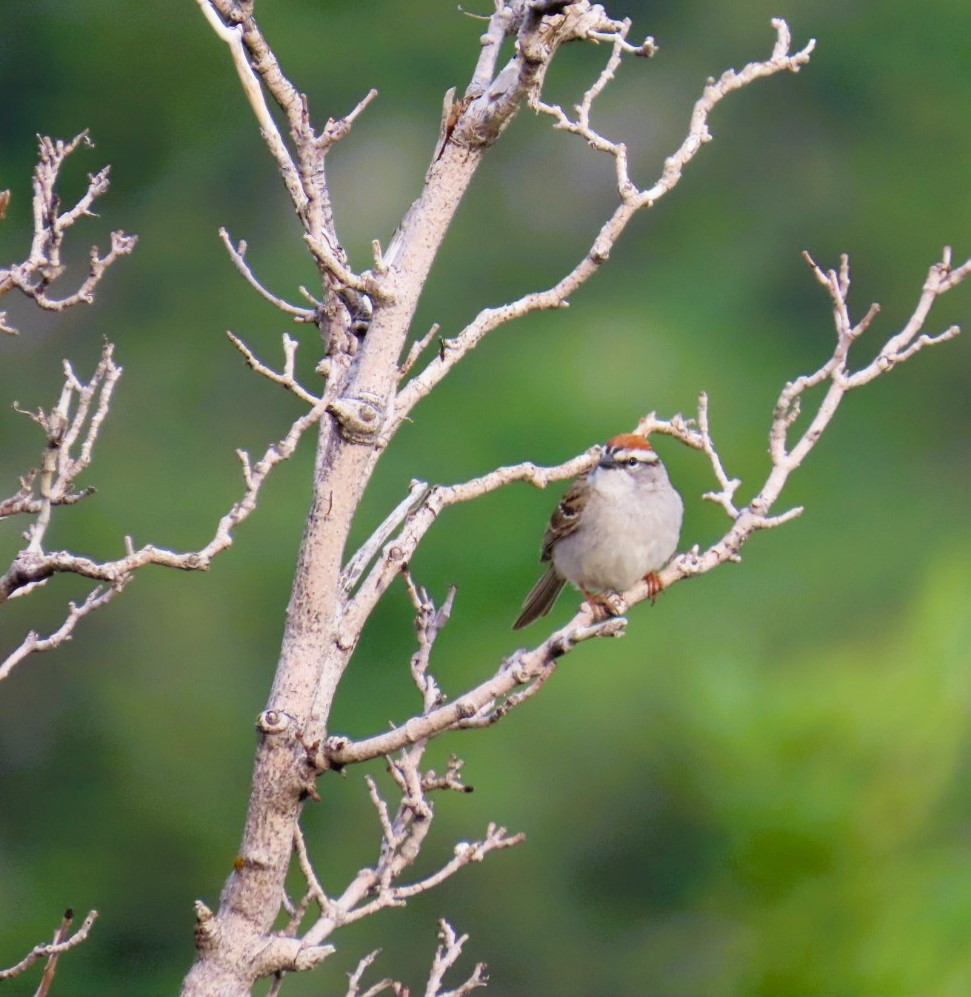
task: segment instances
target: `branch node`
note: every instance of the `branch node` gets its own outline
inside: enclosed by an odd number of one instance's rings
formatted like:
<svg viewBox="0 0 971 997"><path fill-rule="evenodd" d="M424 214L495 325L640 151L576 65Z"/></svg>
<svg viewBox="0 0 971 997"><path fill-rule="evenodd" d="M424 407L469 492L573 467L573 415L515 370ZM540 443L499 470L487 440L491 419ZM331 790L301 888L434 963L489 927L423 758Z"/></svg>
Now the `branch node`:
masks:
<svg viewBox="0 0 971 997"><path fill-rule="evenodd" d="M343 436L349 443L366 444L374 441L383 427L385 402L381 396L372 392L361 392L357 395L348 395L329 404L327 410L336 418Z"/></svg>
<svg viewBox="0 0 971 997"><path fill-rule="evenodd" d="M261 712L258 716L256 722L256 728L266 735L280 734L292 728L294 722L292 717L284 712L272 709Z"/></svg>

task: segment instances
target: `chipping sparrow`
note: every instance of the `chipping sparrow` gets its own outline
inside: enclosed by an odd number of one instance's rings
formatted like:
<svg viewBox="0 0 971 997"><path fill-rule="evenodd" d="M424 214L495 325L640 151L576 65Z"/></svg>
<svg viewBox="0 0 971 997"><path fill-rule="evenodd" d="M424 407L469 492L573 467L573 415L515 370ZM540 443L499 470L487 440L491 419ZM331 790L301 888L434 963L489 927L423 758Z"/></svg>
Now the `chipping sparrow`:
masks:
<svg viewBox="0 0 971 997"><path fill-rule="evenodd" d="M652 600L662 588L656 573L674 554L679 540L683 511L682 498L671 484L663 464L645 437L635 434L621 434L608 440L599 463L572 484L552 516L543 541L541 560L551 565L528 594L513 628L518 629L549 613L567 580L577 587L596 610L605 605L602 594L608 590L623 592L643 578L649 582Z"/></svg>

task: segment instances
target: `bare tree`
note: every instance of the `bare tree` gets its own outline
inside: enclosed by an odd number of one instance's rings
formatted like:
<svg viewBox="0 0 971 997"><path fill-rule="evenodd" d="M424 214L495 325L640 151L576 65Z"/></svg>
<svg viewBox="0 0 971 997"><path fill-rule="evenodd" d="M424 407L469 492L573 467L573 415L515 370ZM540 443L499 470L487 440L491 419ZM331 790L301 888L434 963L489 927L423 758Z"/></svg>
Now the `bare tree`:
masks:
<svg viewBox="0 0 971 997"><path fill-rule="evenodd" d="M651 56L653 40L629 41L630 25L585 0L498 0L481 36L481 49L464 94L447 93L438 138L421 191L386 250L375 239L370 267L355 270L340 242L327 183L327 156L377 95L372 90L343 118L321 120L284 72L254 17L254 0L197 0L200 10L229 51L266 146L277 165L319 276L319 288L296 304L266 288L248 264L245 244L221 233L233 263L252 288L297 323L317 326L323 346L320 395L299 384L295 372L296 339L284 335L281 367L264 362L233 333L229 338L253 370L298 397L307 408L255 463L242 452L243 494L217 525L208 545L185 553L128 543L124 556L106 562L43 547L52 511L86 496L75 482L87 465L119 371L109 345L87 385L66 365L64 392L53 410L31 413L48 440L40 466L0 509L31 518L26 543L0 581L0 600L28 592L61 572L79 574L96 584L83 604L70 606L62 628L45 638L30 633L0 668L1 678L25 658L69 638L80 618L115 595L147 563L200 570L231 543L234 527L254 509L265 478L313 426L317 433L312 501L299 554L278 665L266 707L258 719L259 741L242 844L216 910L197 902L196 960L183 984L184 995L243 995L260 979L272 977L276 994L285 974L312 969L335 951L329 940L341 926L406 902L494 851L517 844L522 836L491 823L477 841L456 843L450 860L424 878L406 879L432 829L436 791L464 791L461 760L453 755L442 773L428 768L423 755L432 740L447 733L490 726L542 689L562 656L583 640L624 634L626 609L650 595L645 582L613 599L614 616L601 621L587 604L541 643L486 666L479 684L448 698L430 670L435 641L453 610L454 590L437 606L409 569L414 553L442 510L522 480L541 488L585 470L598 458L596 448L551 468L527 464L501 467L456 485L415 482L356 553L346 550L351 523L376 464L412 411L488 333L530 312L562 308L607 261L628 223L676 187L685 169L710 139L709 116L724 98L765 76L797 71L809 61L813 42L793 53L786 22L773 20L776 37L770 56L708 80L693 108L683 143L666 158L660 176L644 188L631 177L626 144L603 135L591 122L596 103L624 58ZM581 259L552 286L483 310L452 336L412 331L414 312L437 252L474 173L516 112L525 105L612 160L618 202ZM789 475L807 458L846 395L920 352L957 334L956 326L934 335L923 332L933 302L968 276L971 260L953 268L947 249L930 271L912 315L862 366L852 367L849 350L877 317L875 305L857 322L849 315L849 261L830 271L806 259L832 304L836 346L816 371L786 383L767 422L772 469L746 503L714 445L707 397L702 393L695 418L644 416L636 430L669 434L707 456L717 487L707 495L729 518L723 537L703 551L697 545L674 559L659 575L665 588L739 558L753 533L787 523L802 509L778 509ZM330 730L331 705L371 613L388 588L401 577L415 609L417 644L409 668L421 704L389 731L354 741ZM303 806L318 796L321 775L384 757L395 789L392 803L368 777L378 832L375 858L335 895L326 894L299 825ZM603 45L604 67L570 110L542 99L544 77L561 44L569 42ZM451 990L443 981L467 941L443 920L426 988L427 995L464 994L486 983L482 965ZM15 286L46 308L47 267L57 269L54 234L46 250L0 275L0 287ZM347 995L407 991L390 977L361 991L376 953L369 953L350 976ZM295 864L307 885L301 898L287 897L284 879ZM102 258L93 252L91 282L130 244ZM802 414L802 397L824 385L823 400ZM502 44L512 39L512 57L501 63ZM94 283L77 293L88 300Z"/></svg>

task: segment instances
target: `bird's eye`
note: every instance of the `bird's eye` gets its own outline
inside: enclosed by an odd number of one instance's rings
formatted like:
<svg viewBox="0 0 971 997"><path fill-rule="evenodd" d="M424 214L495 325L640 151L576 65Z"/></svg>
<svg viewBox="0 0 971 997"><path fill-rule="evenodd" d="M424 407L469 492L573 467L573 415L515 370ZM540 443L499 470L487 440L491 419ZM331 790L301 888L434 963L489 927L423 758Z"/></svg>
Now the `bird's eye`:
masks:
<svg viewBox="0 0 971 997"><path fill-rule="evenodd" d="M639 464L639 460L635 457L630 457L626 462L628 467L634 468Z"/></svg>

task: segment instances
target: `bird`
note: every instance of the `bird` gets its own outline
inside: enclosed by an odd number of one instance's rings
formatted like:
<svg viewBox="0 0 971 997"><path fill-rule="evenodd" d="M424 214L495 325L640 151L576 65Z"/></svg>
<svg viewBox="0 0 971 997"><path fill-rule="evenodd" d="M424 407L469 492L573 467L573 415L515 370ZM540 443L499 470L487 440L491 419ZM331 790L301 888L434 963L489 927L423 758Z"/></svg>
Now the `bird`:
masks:
<svg viewBox="0 0 971 997"><path fill-rule="evenodd" d="M609 592L624 592L641 579L647 580L652 603L663 586L656 572L667 563L678 547L683 516L683 503L656 451L642 434L626 433L607 439L599 462L589 471L576 478L553 513L544 536L540 561L550 566L527 595L512 629L520 629L549 613L567 581L579 589L599 617L610 612L603 598Z"/></svg>

